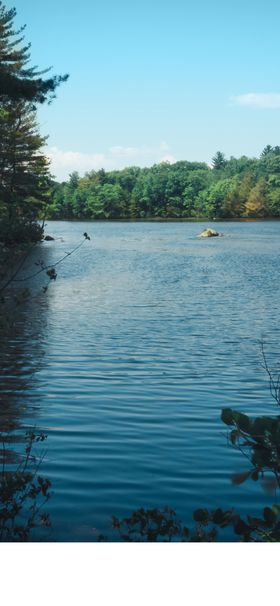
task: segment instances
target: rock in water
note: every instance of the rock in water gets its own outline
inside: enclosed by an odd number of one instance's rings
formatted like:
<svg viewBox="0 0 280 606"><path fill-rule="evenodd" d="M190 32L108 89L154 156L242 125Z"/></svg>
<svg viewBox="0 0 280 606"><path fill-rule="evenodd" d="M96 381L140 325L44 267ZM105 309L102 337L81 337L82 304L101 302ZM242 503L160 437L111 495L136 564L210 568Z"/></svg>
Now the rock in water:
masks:
<svg viewBox="0 0 280 606"><path fill-rule="evenodd" d="M211 228L208 228L204 230L199 234L199 237L210 237L220 236L224 235Z"/></svg>
<svg viewBox="0 0 280 606"><path fill-rule="evenodd" d="M49 235L46 235L44 239L46 241L53 241L55 238Z"/></svg>

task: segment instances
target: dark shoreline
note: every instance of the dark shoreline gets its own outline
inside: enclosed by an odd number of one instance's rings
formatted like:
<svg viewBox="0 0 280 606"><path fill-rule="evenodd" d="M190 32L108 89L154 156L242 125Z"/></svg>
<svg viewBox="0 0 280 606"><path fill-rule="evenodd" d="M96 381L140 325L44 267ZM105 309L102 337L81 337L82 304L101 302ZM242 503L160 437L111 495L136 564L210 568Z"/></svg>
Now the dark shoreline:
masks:
<svg viewBox="0 0 280 606"><path fill-rule="evenodd" d="M48 221L56 222L63 221L74 223L106 223L110 222L141 223L166 223L175 222L198 223L229 223L236 222L240 223L257 222L280 222L280 217L252 218L223 218L219 219L199 218L173 218L152 217L148 218L110 218L106 219L76 218L51 218L45 219L45 227Z"/></svg>

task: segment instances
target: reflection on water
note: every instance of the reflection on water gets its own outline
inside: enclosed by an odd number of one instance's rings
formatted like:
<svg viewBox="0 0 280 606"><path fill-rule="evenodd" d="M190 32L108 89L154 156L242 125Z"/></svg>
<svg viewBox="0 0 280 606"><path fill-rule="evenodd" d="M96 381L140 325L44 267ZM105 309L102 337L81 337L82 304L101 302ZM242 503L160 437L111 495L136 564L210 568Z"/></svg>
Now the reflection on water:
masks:
<svg viewBox="0 0 280 606"><path fill-rule="evenodd" d="M41 307L40 315L38 315L38 303L33 301L32 296L22 305L17 306L11 293L9 304L2 312L3 324L1 328L0 367L0 377L1 383L0 400L1 404L0 413L0 432L14 429L21 425L25 417L31 415L33 419L39 405L38 396L31 395L36 381L36 374L40 368L44 354L42 343L38 338L42 323L42 316L45 312L45 306Z"/></svg>
<svg viewBox="0 0 280 606"><path fill-rule="evenodd" d="M42 341L38 338L42 330L47 301L42 298L41 284L31 284L29 292L12 284L2 292L0 331L0 446L0 541L12 541L45 540L49 537L50 517L44 509L50 497L50 480L41 474L44 460L44 451L40 446L47 436L36 429L37 413L40 406L40 399L36 392L36 374L41 368L44 352ZM28 260L29 268L33 268L34 250ZM7 273L5 273L3 282L7 281Z"/></svg>
<svg viewBox="0 0 280 606"><path fill-rule="evenodd" d="M220 418L222 406L232 407L253 415L274 413L258 343L264 336L269 365L279 358L279 222L217 224L216 229L226 237L201 240L195 236L207 225L180 223L84 223L50 222L48 232L65 240L41 244L51 263L76 246L85 231L93 238L79 252L59 266L58 279L46 296L41 292L16 313L14 333L6 336L1 345L1 431L11 430L15 440L33 425L48 435L47 450L41 473L52 481L52 496L47 506L53 525L53 539L58 540L95 540L97 530L109 536L111 516L125 517L140 507L173 507L182 521L189 525L192 511L198 507L236 507L242 512L259 510L268 500L254 483L239 487L230 484L230 474L244 468L243 457L229 448ZM16 452L15 442L10 450Z"/></svg>

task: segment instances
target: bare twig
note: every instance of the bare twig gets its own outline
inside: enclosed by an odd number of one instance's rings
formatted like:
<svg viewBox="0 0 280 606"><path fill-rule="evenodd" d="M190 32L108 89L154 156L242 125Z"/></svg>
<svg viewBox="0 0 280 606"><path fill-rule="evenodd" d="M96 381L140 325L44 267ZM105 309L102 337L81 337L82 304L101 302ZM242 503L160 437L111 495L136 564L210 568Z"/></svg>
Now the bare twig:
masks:
<svg viewBox="0 0 280 606"><path fill-rule="evenodd" d="M264 349L264 343L262 340L260 343L262 357L263 361L262 366L268 375L269 379L269 386L271 395L276 402L279 407L280 405L280 374L278 374L277 379L274 378L271 370L268 365L267 358Z"/></svg>
<svg viewBox="0 0 280 606"><path fill-rule="evenodd" d="M72 251L65 253L65 255L59 259L59 260L54 263L49 265L45 265L35 272L34 273L24 277L20 278L14 278L13 282L23 282L35 277L44 271L55 267L79 249L89 238L88 236L84 236L84 240L77 245Z"/></svg>

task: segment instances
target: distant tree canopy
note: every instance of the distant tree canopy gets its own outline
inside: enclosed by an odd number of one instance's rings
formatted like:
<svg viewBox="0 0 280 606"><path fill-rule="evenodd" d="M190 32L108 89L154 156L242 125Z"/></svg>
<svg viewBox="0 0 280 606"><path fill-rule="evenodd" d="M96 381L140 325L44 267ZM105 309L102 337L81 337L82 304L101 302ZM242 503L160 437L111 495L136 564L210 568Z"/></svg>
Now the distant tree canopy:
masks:
<svg viewBox="0 0 280 606"><path fill-rule="evenodd" d="M225 155L222 152L218 151L212 159L212 165L214 169L218 170L224 168L224 167L226 163Z"/></svg>
<svg viewBox="0 0 280 606"><path fill-rule="evenodd" d="M157 218L207 218L211 219L236 218L263 218L280 216L280 146L272 147L268 145L263 151L259 159L243 156L239 158L230 157L228 161L222 152L217 152L212 160L212 168L205 163L181 161L173 164L163 163L148 168L130 167L117 171L90 171L80 178L77 172L72 173L67 182L54 184L50 194L50 201L47 212L49 218L66 219L134 219Z"/></svg>

